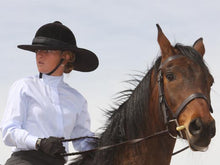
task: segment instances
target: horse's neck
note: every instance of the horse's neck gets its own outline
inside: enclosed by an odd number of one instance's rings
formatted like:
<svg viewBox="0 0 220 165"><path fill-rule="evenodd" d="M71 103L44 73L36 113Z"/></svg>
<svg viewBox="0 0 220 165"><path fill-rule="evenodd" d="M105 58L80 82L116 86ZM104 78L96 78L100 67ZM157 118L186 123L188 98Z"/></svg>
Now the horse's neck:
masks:
<svg viewBox="0 0 220 165"><path fill-rule="evenodd" d="M124 156L124 160L120 160L120 162L116 162L115 164L130 165L134 164L141 165L169 165L171 160L171 158L175 143L175 139L171 138L168 134L163 134L140 143L126 147L121 153L124 152L127 154L121 154L127 156ZM146 128L142 136L146 136L145 137L166 129L166 127L164 123L162 112L160 111L158 95L158 90L157 83L155 82L151 82L151 84L153 84L151 88L152 90L150 95L150 99L148 107L146 113L147 118L146 123Z"/></svg>
<svg viewBox="0 0 220 165"><path fill-rule="evenodd" d="M171 160L171 156L173 151L174 145L175 144L174 139L170 141L170 137L166 136L162 136L141 143L129 146L128 146L122 150L118 153L117 152L117 157L118 157L113 164L118 165L116 164L125 165L169 165Z"/></svg>
<svg viewBox="0 0 220 165"><path fill-rule="evenodd" d="M146 142L146 147L148 147L148 150L144 150L146 151L146 164L149 165L161 165L161 164L165 165L169 165L171 160L172 155L176 140L172 138L169 134L162 134L164 135L160 135L148 142ZM152 100L151 103L153 103L152 105L149 113L153 116L154 116L155 121L152 121L148 123L150 124L152 129L151 130L152 133L158 132L164 130L166 130L166 127L164 123L163 115L160 109L159 105L159 101L158 96L156 97L151 96Z"/></svg>
<svg viewBox="0 0 220 165"><path fill-rule="evenodd" d="M171 159L176 140L172 138L169 134L163 134L151 139L152 140L146 141L145 146L143 149L146 154L145 153L146 159L145 157L146 163L148 165L162 165L160 164L166 165L170 164ZM148 121L148 131L146 131L146 135L152 134L166 129L166 126L164 122L164 117L162 112L160 108L159 98L158 91L158 85L154 77L154 71L151 78L151 85L150 89L153 89L151 90L150 99L149 103L148 112L147 112L149 116L152 116L151 120Z"/></svg>

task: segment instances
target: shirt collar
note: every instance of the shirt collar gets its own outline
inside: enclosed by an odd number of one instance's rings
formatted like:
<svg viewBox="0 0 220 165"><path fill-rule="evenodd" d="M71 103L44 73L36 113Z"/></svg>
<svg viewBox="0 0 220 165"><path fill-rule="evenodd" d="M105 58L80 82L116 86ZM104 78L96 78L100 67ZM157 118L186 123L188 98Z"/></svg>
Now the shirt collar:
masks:
<svg viewBox="0 0 220 165"><path fill-rule="evenodd" d="M63 83L63 75L61 76L55 76L47 75L43 74L42 77L43 81L47 84L51 86L57 86L61 83Z"/></svg>

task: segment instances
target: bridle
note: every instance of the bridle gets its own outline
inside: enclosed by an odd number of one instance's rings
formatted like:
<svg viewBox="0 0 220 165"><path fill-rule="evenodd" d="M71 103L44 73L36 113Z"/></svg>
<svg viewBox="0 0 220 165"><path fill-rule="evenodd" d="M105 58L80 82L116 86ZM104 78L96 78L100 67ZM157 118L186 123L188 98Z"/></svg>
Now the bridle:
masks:
<svg viewBox="0 0 220 165"><path fill-rule="evenodd" d="M162 112L164 117L164 122L167 127L170 122L175 122L177 127L179 127L178 121L178 118L188 104L195 99L200 98L204 99L207 103L209 105L209 109L212 114L213 112L213 110L211 105L209 102L209 101L205 95L201 93L194 93L187 97L180 105L174 113L168 105L166 99L164 92L164 85L162 68L169 62L185 56L179 54L177 55L171 56L169 57L160 65L158 73L158 79L159 97L159 101ZM179 132L181 137L183 137L181 130ZM171 113L171 117L170 119L170 115Z"/></svg>
<svg viewBox="0 0 220 165"><path fill-rule="evenodd" d="M194 93L187 97L180 105L177 109L175 113L170 109L167 103L166 98L164 92L164 85L162 67L166 64L171 61L185 56L181 55L175 55L170 57L169 57L162 63L161 64L158 71L158 77L157 82L158 80L159 96L159 100L160 108L162 111L164 119L164 122L167 127L165 130L160 131L148 136L141 138L134 139L125 141L120 143L100 147L85 151L69 153L65 153L61 155L65 156L78 155L87 153L91 152L100 151L120 146L127 144L135 144L143 141L148 140L154 137L164 135L168 133L172 138L176 138L176 136L172 135L168 127L169 123L174 122L175 122L177 128L182 126L179 126L178 119L179 115L183 112L185 107L193 100L197 98L201 98L205 100L210 107L209 109L212 114L213 112L212 108L207 98L204 94L200 93ZM78 137L80 138L70 139L65 139L61 141L63 142L74 141L82 139L90 138L97 139L97 137ZM177 154L189 148L189 146L188 146L178 151L173 153L172 156ZM181 138L183 138L182 134L181 129L177 130ZM172 117L171 119L170 117L170 113Z"/></svg>

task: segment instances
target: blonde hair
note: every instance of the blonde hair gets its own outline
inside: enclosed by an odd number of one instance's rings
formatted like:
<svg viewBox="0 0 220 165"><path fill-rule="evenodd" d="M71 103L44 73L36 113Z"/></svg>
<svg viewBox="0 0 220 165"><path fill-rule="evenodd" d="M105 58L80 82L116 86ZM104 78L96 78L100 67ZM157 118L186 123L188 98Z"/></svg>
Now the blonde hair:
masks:
<svg viewBox="0 0 220 165"><path fill-rule="evenodd" d="M69 54L69 59L64 68L64 73L70 73L74 68L73 62L75 61L75 54L73 52L69 51L65 51L65 54L66 52L68 56Z"/></svg>

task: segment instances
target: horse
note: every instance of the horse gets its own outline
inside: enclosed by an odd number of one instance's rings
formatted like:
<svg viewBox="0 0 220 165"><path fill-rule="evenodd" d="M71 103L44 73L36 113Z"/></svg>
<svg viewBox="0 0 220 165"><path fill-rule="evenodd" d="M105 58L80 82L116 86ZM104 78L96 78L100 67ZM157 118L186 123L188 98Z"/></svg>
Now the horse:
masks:
<svg viewBox="0 0 220 165"><path fill-rule="evenodd" d="M203 57L205 53L205 49L202 38L198 39L192 46L187 46L178 43L173 47L157 23L158 35L158 42L161 51L161 55L157 57L154 64L142 78L134 89L129 92L123 92L126 100L116 108L107 112L109 116L105 129L101 134L98 140L94 142L96 148L95 152L87 152L78 157L71 165L162 165L169 165L170 163L177 136L187 140L192 151L206 151L209 145L211 140L215 135L215 121L211 114L213 111L211 106L210 93L211 87L214 81L213 77L204 61ZM134 143L135 139L145 138L143 137L149 137ZM105 148L102 146L108 146Z"/></svg>

